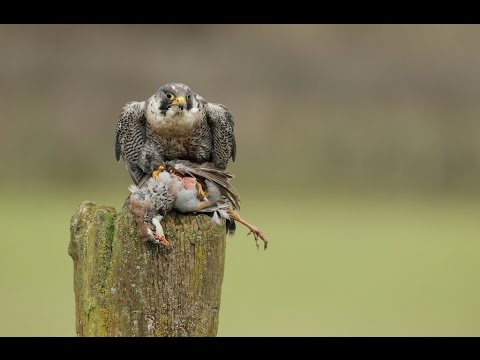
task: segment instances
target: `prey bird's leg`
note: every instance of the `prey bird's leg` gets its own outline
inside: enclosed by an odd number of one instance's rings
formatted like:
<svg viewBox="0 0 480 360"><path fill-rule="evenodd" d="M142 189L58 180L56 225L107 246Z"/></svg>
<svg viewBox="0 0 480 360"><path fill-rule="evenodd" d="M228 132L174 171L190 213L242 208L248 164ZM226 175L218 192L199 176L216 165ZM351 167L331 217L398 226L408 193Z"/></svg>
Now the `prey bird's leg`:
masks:
<svg viewBox="0 0 480 360"><path fill-rule="evenodd" d="M208 200L202 200L204 201L200 201L197 207L197 210L195 211L198 211L210 206L214 204Z"/></svg>
<svg viewBox="0 0 480 360"><path fill-rule="evenodd" d="M244 220L237 212L230 208L228 210L228 216L229 214L231 220L237 221L247 227L250 231L247 235L247 236L251 234L251 232L254 236L255 242L256 242L257 250L259 249L258 238L260 238L264 243L264 250L267 249L268 243L268 241L260 230L260 229Z"/></svg>

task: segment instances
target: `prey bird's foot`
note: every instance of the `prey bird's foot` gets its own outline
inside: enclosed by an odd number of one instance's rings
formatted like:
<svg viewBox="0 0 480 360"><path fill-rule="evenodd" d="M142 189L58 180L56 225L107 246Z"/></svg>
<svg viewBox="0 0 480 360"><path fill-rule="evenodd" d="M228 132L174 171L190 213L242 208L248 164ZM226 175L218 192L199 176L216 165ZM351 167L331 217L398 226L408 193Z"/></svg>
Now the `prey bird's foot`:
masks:
<svg viewBox="0 0 480 360"><path fill-rule="evenodd" d="M250 231L247 235L253 234L256 243L257 249L258 250L259 249L258 238L260 238L264 243L264 250L266 250L268 245L268 241L259 228L249 223L243 219L242 218L239 213L234 210L230 208L228 210L228 216L229 214L231 220L237 221L247 227Z"/></svg>
<svg viewBox="0 0 480 360"><path fill-rule="evenodd" d="M162 165L159 165L157 168L157 169L152 172L152 176L156 179L158 179L160 175L160 173L164 171L165 169L166 168Z"/></svg>
<svg viewBox="0 0 480 360"><path fill-rule="evenodd" d="M259 245L258 238L260 238L264 243L264 250L266 250L268 246L268 241L261 231L256 227L252 225L249 227L250 231L247 235L253 234L256 244L257 250L259 249Z"/></svg>

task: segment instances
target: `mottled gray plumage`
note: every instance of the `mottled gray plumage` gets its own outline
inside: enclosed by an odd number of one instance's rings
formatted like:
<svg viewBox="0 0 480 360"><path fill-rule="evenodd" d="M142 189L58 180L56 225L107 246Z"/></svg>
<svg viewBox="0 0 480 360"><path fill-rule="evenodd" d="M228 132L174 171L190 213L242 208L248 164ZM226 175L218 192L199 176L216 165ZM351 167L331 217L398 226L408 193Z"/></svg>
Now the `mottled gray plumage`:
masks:
<svg viewBox="0 0 480 360"><path fill-rule="evenodd" d="M126 163L127 170L135 184L143 183L157 166L168 160L183 159L198 163L209 162L219 169L226 169L230 157L234 162L236 151L233 116L225 106L208 102L200 96L191 91L189 87L183 84L172 83L164 85L152 96L148 100L141 102L130 102L125 105L121 113L118 123L115 142L115 153L117 161L122 157Z"/></svg>

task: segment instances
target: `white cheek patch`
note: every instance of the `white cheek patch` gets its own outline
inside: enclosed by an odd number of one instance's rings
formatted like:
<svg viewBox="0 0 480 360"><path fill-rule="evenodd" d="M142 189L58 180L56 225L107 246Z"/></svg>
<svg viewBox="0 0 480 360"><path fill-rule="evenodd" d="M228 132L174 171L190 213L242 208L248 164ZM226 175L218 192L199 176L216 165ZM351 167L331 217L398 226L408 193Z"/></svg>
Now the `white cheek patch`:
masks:
<svg viewBox="0 0 480 360"><path fill-rule="evenodd" d="M197 108L193 108L187 112L184 113L181 121L185 124L191 125L192 124L199 119L199 109Z"/></svg>
<svg viewBox="0 0 480 360"><path fill-rule="evenodd" d="M156 232L159 237L163 237L164 235L163 227L162 226L160 222L163 218L161 215L156 215L152 220L152 222L155 227Z"/></svg>
<svg viewBox="0 0 480 360"><path fill-rule="evenodd" d="M147 112L156 113L158 112L158 107L159 109L160 104L158 100L152 100L154 101L149 101L147 105Z"/></svg>
<svg viewBox="0 0 480 360"><path fill-rule="evenodd" d="M147 226L146 225L147 233L150 239L154 239L154 237L153 233L149 227Z"/></svg>
<svg viewBox="0 0 480 360"><path fill-rule="evenodd" d="M175 113L176 112L170 109L167 110L165 115L163 115L160 111L155 109L155 110L148 109L147 112L147 119L149 123L155 127L160 127L166 123L174 117Z"/></svg>
<svg viewBox="0 0 480 360"><path fill-rule="evenodd" d="M166 112L165 118L172 118L176 113L175 111L170 108L170 110L169 108Z"/></svg>

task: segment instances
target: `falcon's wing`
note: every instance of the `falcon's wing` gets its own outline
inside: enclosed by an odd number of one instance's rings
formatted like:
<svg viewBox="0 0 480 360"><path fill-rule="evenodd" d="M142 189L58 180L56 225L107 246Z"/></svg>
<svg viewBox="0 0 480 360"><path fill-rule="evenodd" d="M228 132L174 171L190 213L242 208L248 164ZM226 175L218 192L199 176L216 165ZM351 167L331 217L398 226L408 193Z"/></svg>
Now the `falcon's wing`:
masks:
<svg viewBox="0 0 480 360"><path fill-rule="evenodd" d="M141 181L145 174L138 166L138 160L143 146L146 140L146 120L144 114L145 102L139 102L133 101L127 103L123 108L118 121L115 140L115 156L118 162L120 160L120 156L124 159L128 171L135 184L137 184Z"/></svg>
<svg viewBox="0 0 480 360"><path fill-rule="evenodd" d="M222 169L226 168L230 158L235 162L236 146L234 134L234 123L232 114L225 106L220 104L206 103L206 111L207 121L211 130L213 143L212 160L215 165L216 166Z"/></svg>

